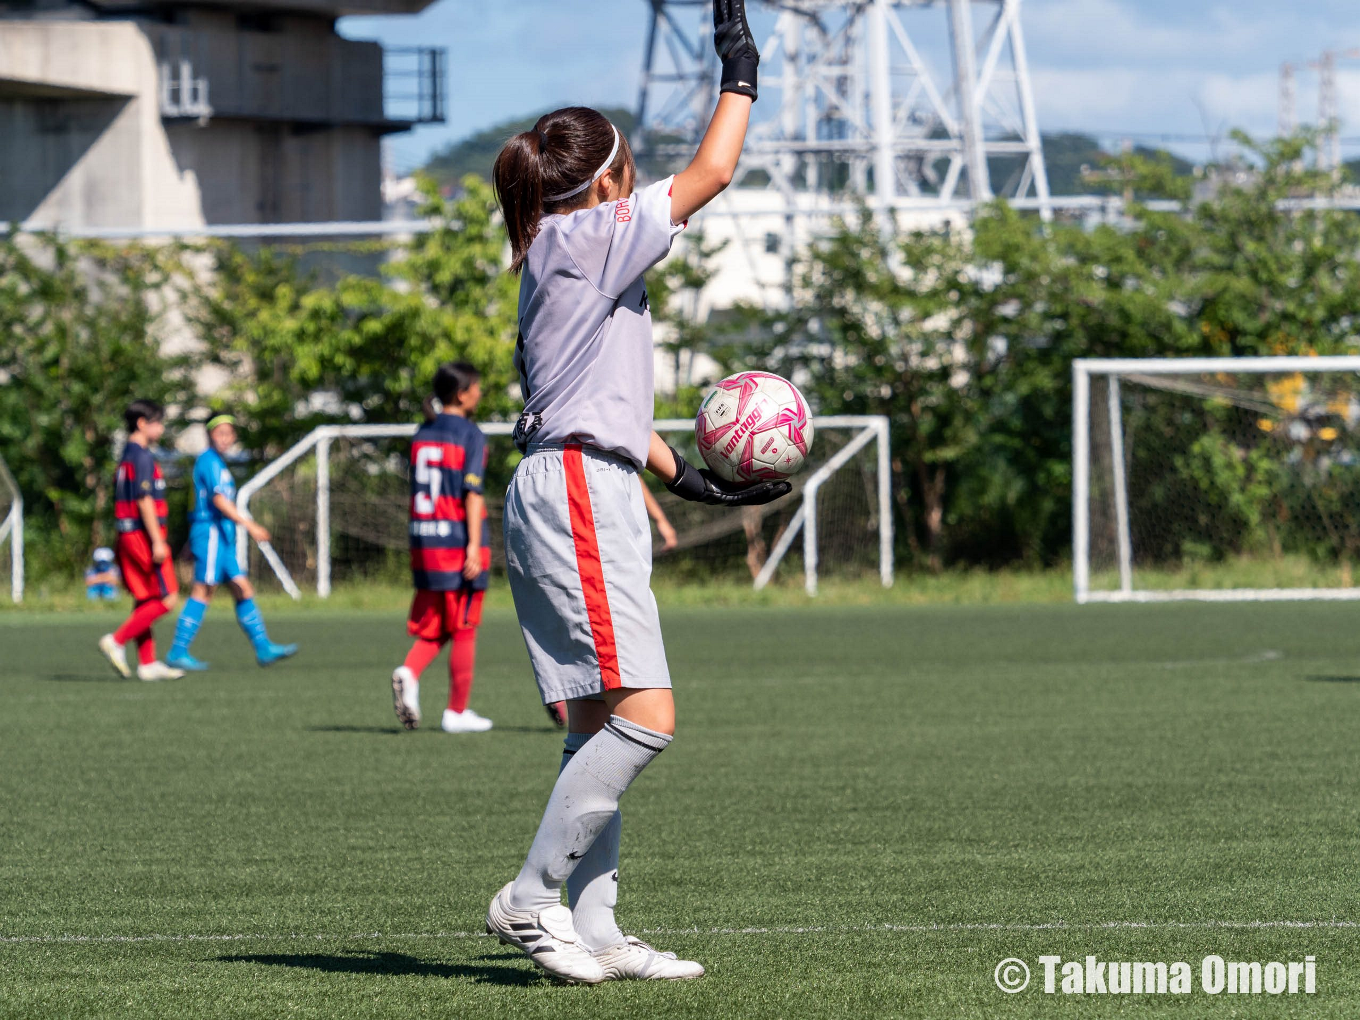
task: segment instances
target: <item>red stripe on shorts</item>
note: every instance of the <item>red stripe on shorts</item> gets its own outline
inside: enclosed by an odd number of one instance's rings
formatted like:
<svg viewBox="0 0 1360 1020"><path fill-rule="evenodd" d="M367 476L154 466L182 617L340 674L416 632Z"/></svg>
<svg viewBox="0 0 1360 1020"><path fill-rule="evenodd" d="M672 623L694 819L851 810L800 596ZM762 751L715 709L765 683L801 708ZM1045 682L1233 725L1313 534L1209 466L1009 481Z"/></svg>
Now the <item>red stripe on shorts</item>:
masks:
<svg viewBox="0 0 1360 1020"><path fill-rule="evenodd" d="M583 465L581 444L567 444L563 453L570 519L580 578L593 640L600 668L604 689L619 689L621 682L612 619L604 580L591 500Z"/></svg>

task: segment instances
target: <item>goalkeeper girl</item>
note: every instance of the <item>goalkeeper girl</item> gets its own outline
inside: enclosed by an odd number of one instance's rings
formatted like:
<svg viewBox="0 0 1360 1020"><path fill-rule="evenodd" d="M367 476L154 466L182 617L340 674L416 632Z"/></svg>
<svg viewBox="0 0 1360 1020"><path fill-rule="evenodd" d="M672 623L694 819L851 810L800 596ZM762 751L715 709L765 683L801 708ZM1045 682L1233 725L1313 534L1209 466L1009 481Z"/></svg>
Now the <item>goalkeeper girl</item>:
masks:
<svg viewBox="0 0 1360 1020"><path fill-rule="evenodd" d="M696 155L684 172L635 192L635 165L626 139L594 109L568 108L542 116L533 129L510 138L495 162L493 180L513 249L511 271L522 275L516 360L525 407L514 436L524 454L507 491L504 524L508 579L542 700L568 702L569 728L561 770L520 874L497 894L487 912L487 928L553 976L589 984L612 978L699 978L704 969L621 933L615 921L621 795L673 738L675 713L656 605L650 589L651 540L637 472L650 470L681 498L723 506L766 503L790 491L785 481L736 489L689 464L653 431L653 340L644 273L664 257L689 217L717 196L734 177L756 91L757 54L741 0L716 0L715 43L722 63L721 98ZM566 884L570 910L560 902Z"/></svg>

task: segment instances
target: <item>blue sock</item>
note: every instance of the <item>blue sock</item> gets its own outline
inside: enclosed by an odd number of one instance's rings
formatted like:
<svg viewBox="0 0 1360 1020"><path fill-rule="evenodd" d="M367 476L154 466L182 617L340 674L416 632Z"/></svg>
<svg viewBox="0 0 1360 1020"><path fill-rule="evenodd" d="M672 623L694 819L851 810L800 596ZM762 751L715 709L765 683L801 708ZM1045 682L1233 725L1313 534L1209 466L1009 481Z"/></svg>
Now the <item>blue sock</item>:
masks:
<svg viewBox="0 0 1360 1020"><path fill-rule="evenodd" d="M238 622L244 632L257 651L269 643L268 637L263 617L253 599L237 602L236 613Z"/></svg>
<svg viewBox="0 0 1360 1020"><path fill-rule="evenodd" d="M207 603L191 597L186 603L178 619L172 648L170 654L173 657L187 654L192 643L200 627L207 609Z"/></svg>

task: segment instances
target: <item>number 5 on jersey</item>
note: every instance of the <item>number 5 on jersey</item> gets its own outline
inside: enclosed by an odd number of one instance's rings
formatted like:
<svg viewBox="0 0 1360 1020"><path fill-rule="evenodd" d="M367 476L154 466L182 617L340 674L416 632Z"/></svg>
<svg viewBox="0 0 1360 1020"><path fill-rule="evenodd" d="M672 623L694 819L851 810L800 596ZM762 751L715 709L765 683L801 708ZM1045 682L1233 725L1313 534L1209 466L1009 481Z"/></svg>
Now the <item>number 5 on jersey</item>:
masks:
<svg viewBox="0 0 1360 1020"><path fill-rule="evenodd" d="M441 488L442 480L443 447L436 445L423 445L417 449L415 459L415 480L417 490L414 495L413 509L415 514L421 516L433 516Z"/></svg>

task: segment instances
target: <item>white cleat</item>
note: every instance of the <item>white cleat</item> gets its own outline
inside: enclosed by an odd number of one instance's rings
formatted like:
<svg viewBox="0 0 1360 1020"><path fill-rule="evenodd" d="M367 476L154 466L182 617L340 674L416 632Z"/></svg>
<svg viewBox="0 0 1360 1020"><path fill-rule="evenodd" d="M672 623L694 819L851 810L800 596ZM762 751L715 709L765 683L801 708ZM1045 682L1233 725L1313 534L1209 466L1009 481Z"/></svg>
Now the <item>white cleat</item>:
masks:
<svg viewBox="0 0 1360 1020"><path fill-rule="evenodd" d="M403 665L394 670L392 677L392 685L394 709L397 717L405 729L412 730L418 728L421 718L419 702L419 682L410 669Z"/></svg>
<svg viewBox="0 0 1360 1020"><path fill-rule="evenodd" d="M127 662L125 646L116 642L112 634L106 634L99 640L98 647L101 652L120 676L126 679L131 677L131 671Z"/></svg>
<svg viewBox="0 0 1360 1020"><path fill-rule="evenodd" d="M702 977L705 973L703 966L697 962L681 960L673 952L660 952L636 937L625 935L625 942L612 945L593 951L593 955L604 971L606 980L684 980Z"/></svg>
<svg viewBox="0 0 1360 1020"><path fill-rule="evenodd" d="M492 721L480 715L468 708L461 713L446 709L443 714L441 722L441 729L447 733L463 733L484 732L490 730L493 726Z"/></svg>
<svg viewBox="0 0 1360 1020"><path fill-rule="evenodd" d="M147 681L173 680L183 678L185 671L167 666L164 662L157 660L147 664L139 664L137 671L138 680Z"/></svg>
<svg viewBox="0 0 1360 1020"><path fill-rule="evenodd" d="M515 946L528 954L532 962L549 975L570 982L597 984L605 979L604 969L583 945L574 929L570 909L560 904L539 912L513 907L509 898L512 883L507 883L491 902L486 917L486 931L497 936L502 944Z"/></svg>

